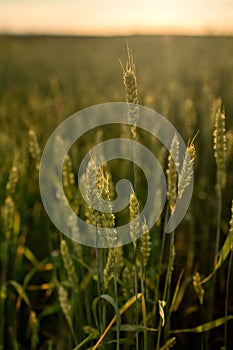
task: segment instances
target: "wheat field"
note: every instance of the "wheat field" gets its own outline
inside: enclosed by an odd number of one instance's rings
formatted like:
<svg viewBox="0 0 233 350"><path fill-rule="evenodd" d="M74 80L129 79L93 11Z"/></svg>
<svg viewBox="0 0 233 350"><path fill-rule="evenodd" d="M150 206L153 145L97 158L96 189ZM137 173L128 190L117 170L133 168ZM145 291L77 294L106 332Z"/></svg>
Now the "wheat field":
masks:
<svg viewBox="0 0 233 350"><path fill-rule="evenodd" d="M101 37L2 36L0 38L0 123L1 174L0 181L1 215L0 242L0 349L94 349L151 350L180 349L232 349L233 313L233 276L232 272L233 242L233 101L233 37L193 37L165 36ZM73 145L63 165L63 184L65 193L73 210L86 221L97 227L113 227L136 219L145 204L148 189L142 171L127 160L116 160L99 169L95 178L92 171L98 167L93 157L87 165L84 184L91 198L95 185L105 200L110 202L116 195L114 183L125 177L134 184L128 207L119 214L103 214L85 204L78 188L77 174L79 165L86 153L101 141L120 136L139 141L155 153L166 176L167 190L165 208L155 225L149 230L145 221L130 226L130 235L143 234L140 238L124 246L109 248L92 248L68 239L53 225L43 207L39 189L39 171L42 152L50 135L60 123L75 112L96 104L121 101L146 106L159 112L173 124L188 146L182 164L181 178L177 178L176 165L179 153L179 141L174 134L169 151L144 131L134 126L117 130L107 126L91 130ZM175 230L167 235L164 230L169 216L175 209L176 197L182 198L194 173L194 190L187 214ZM137 108L130 108L129 119L137 118ZM160 200L159 192L153 196Z"/></svg>

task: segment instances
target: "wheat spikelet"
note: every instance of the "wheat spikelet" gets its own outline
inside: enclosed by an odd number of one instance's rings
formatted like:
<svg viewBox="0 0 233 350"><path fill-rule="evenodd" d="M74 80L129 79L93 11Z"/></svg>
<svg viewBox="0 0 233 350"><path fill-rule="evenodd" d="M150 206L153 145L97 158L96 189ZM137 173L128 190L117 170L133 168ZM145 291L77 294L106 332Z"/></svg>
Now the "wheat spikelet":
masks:
<svg viewBox="0 0 233 350"><path fill-rule="evenodd" d="M91 157L86 168L85 176L85 180L87 197L93 204L93 205L97 203L99 196L100 198L100 194L99 190L101 190L101 186L100 183L102 183L102 178L101 180L102 175L98 169L97 163L96 163L95 159Z"/></svg>
<svg viewBox="0 0 233 350"><path fill-rule="evenodd" d="M201 277L199 273L197 272L196 272L193 277L193 286L196 293L198 297L199 301L201 305L203 304L205 291L201 284Z"/></svg>
<svg viewBox="0 0 233 350"><path fill-rule="evenodd" d="M122 269L124 265L123 250L122 246L117 246L119 247L115 247L116 257L117 270L119 273L121 269Z"/></svg>
<svg viewBox="0 0 233 350"><path fill-rule="evenodd" d="M68 246L65 240L63 239L61 239L60 244L60 250L64 265L68 278L68 279L70 283L73 287L75 291L77 291L78 285L78 280L74 265L73 264L72 258L70 254Z"/></svg>
<svg viewBox="0 0 233 350"><path fill-rule="evenodd" d="M127 44L128 59L126 65L125 69L122 64L121 64L123 71L123 79L125 87L126 96L126 100L129 105L128 114L128 118L129 122L133 124L131 127L131 131L132 133L133 139L136 139L136 124L138 117L139 113L138 104L137 81L136 74L136 69L133 57L132 51L129 47Z"/></svg>
<svg viewBox="0 0 233 350"><path fill-rule="evenodd" d="M169 201L169 204L171 212L173 212L175 208L176 199L177 195L177 169L179 165L179 141L177 135L178 134L175 134L172 140L170 151L170 154L168 158L167 178L168 182L168 186L167 197Z"/></svg>
<svg viewBox="0 0 233 350"><path fill-rule="evenodd" d="M103 168L99 168L96 160L92 157L91 157L87 165L85 175L85 187L87 195L87 197L91 202L92 206L96 205L103 194L104 190L105 190L106 180L103 173ZM96 225L101 227L102 217L101 219L101 214L96 210L89 206L90 212L91 210L95 218L96 224ZM104 194L106 194L106 190Z"/></svg>
<svg viewBox="0 0 233 350"><path fill-rule="evenodd" d="M130 235L132 239L133 240L137 239L140 235L141 233L140 216L139 218L140 213L139 208L139 203L137 199L136 195L134 191L133 190L130 196L130 202L129 206L130 216Z"/></svg>
<svg viewBox="0 0 233 350"><path fill-rule="evenodd" d="M111 177L109 177L109 174L105 174L103 167L98 167L96 162L92 157L87 165L85 186L86 186L87 196L93 204L97 204L98 200L101 198L108 203L108 212L106 213L98 211L94 209L89 206L89 211L88 218L89 222L94 222L98 232L98 227L105 228L105 238L111 246L117 238L117 232L114 228L115 224L115 216L111 205L110 198L109 180L111 180ZM109 227L112 230L108 230Z"/></svg>
<svg viewBox="0 0 233 350"><path fill-rule="evenodd" d="M150 255L151 255L151 239L147 224L145 218L142 224L142 229L143 235L140 239L140 251L142 256L143 266L146 267L148 263Z"/></svg>
<svg viewBox="0 0 233 350"><path fill-rule="evenodd" d="M16 155L11 168L8 179L6 186L6 192L8 196L13 196L15 193L16 189L19 179L19 168L18 164L17 155Z"/></svg>
<svg viewBox="0 0 233 350"><path fill-rule="evenodd" d="M104 270L104 286L106 290L109 284L109 283L114 276L117 277L114 275L118 275L121 269L124 265L123 258L123 254L122 247L113 247L115 248L110 248L108 252L107 261Z"/></svg>
<svg viewBox="0 0 233 350"><path fill-rule="evenodd" d="M91 206L87 205L85 205L85 213L84 211L85 219L86 223L87 223L93 226L96 226L96 212ZM81 180L82 182L84 178L84 175Z"/></svg>
<svg viewBox="0 0 233 350"><path fill-rule="evenodd" d="M68 299L68 294L64 287L60 285L59 284L58 291L58 298L60 306L65 317L71 329L73 328L72 323L72 314L71 305Z"/></svg>
<svg viewBox="0 0 233 350"><path fill-rule="evenodd" d="M29 152L33 160L34 158L36 165L36 169L39 170L41 156L41 152L39 144L37 138L37 136L34 130L32 129L31 128L28 132L29 138Z"/></svg>
<svg viewBox="0 0 233 350"><path fill-rule="evenodd" d="M76 256L78 259L82 259L82 246L78 243L80 239L80 233L76 217L68 215L67 220L70 231L70 237L72 240L72 245L74 249Z"/></svg>
<svg viewBox="0 0 233 350"><path fill-rule="evenodd" d="M7 183L6 184L6 193L7 195L5 199L1 214L2 214L3 225L5 236L8 240L12 237L12 233L14 228L14 223L16 206L15 203L14 196L16 192L16 188L19 180L19 173L18 158L18 154L16 154L14 158L13 164L10 171Z"/></svg>
<svg viewBox="0 0 233 350"><path fill-rule="evenodd" d="M193 164L196 156L196 152L195 148L194 143L193 143L196 136L196 134L193 139L188 145L185 154L184 160L182 166L181 172L178 181L178 197L181 198L184 192L186 187L190 185L193 174Z"/></svg>
<svg viewBox="0 0 233 350"><path fill-rule="evenodd" d="M107 261L104 270L104 286L106 290L109 284L109 283L114 276L115 274L119 274L120 269L122 268L124 264L123 261L123 256L122 247L113 247L115 248L110 248L108 252Z"/></svg>
<svg viewBox="0 0 233 350"><path fill-rule="evenodd" d="M122 264L122 248L120 247L118 248L110 248L108 252L107 260L106 265L104 269L104 285L105 289L107 289L108 285L110 281L114 276L115 272L116 274L116 267L118 271ZM102 196L105 200L110 201L113 195L113 186L111 174L107 171L104 173L103 171L103 180L104 188L103 186ZM113 212L112 214L112 207L110 203L109 204L109 213L105 213L103 216L105 227L115 228L115 216ZM114 231L114 234L110 237L108 236L109 241L113 243L117 237L116 236L116 231Z"/></svg>
<svg viewBox="0 0 233 350"><path fill-rule="evenodd" d="M167 271L167 275L168 285L169 285L171 280L173 271L174 269L174 265L176 253L174 243L171 248L171 253L170 253L171 255L169 259L168 269ZM166 294L165 297L167 297Z"/></svg>
<svg viewBox="0 0 233 350"><path fill-rule="evenodd" d="M11 196L7 196L4 203L2 210L2 214L4 233L6 238L9 239L13 236L12 235L14 224L15 207L15 203L12 198Z"/></svg>
<svg viewBox="0 0 233 350"><path fill-rule="evenodd" d="M132 269L130 270L128 266L125 266L122 273L122 280L123 284L127 287L123 287L122 289L122 293L125 298L125 299L129 299L134 293L135 292L134 287L134 282L135 274L134 269Z"/></svg>
<svg viewBox="0 0 233 350"><path fill-rule="evenodd" d="M216 114L215 119L214 134L213 132L214 140L214 154L216 162L217 168L217 181L216 186L217 190L224 189L226 185L226 143L225 122L225 113L219 108Z"/></svg>
<svg viewBox="0 0 233 350"><path fill-rule="evenodd" d="M75 334L72 322L72 309L71 304L69 300L67 290L60 284L58 287L58 300L62 311L68 324L74 340L74 341L77 346L78 341L77 340L76 334Z"/></svg>
<svg viewBox="0 0 233 350"><path fill-rule="evenodd" d="M72 206L73 210L77 213L79 208L79 204L77 198L75 186L75 176L73 170L72 162L70 156L68 155L67 154L64 162L62 171L63 179L63 186L65 194L72 204ZM70 230L70 235L73 241L78 241L80 236L79 228L78 227L76 218L72 216L68 215L67 219Z"/></svg>
<svg viewBox="0 0 233 350"><path fill-rule="evenodd" d="M104 269L104 288L107 289L109 283L114 276L115 260L115 250L114 248L110 248L108 252L107 260L106 265Z"/></svg>
<svg viewBox="0 0 233 350"><path fill-rule="evenodd" d="M135 192L132 190L130 197L130 208L129 206L130 212L130 221L131 221L137 218L140 212L139 211L139 203L136 196Z"/></svg>
<svg viewBox="0 0 233 350"><path fill-rule="evenodd" d="M64 191L69 200L72 200L74 195L74 188L73 188L75 184L75 176L73 172L72 163L71 159L69 155L66 155L66 158L65 158L62 170L63 179L63 183Z"/></svg>
<svg viewBox="0 0 233 350"><path fill-rule="evenodd" d="M102 219L103 219L103 223L102 224L106 227L113 228L115 225L115 215L114 215L112 206L110 201L111 201L112 184L111 177L109 173L106 174L102 168L102 174L100 184L101 189L102 197L105 201L109 202L108 207L108 213L103 214ZM110 189L111 186L111 191Z"/></svg>
<svg viewBox="0 0 233 350"><path fill-rule="evenodd" d="M83 181L85 182L85 189L87 194L87 198L91 201L92 205L88 205L85 214L86 218L86 222L94 226L99 227L101 226L101 214L91 206L97 204L98 200L100 197L101 186L100 184L104 181L100 178L102 178L102 173L101 171L97 171L97 164L94 158L92 157L91 157L87 165L86 169L85 174L82 180Z"/></svg>

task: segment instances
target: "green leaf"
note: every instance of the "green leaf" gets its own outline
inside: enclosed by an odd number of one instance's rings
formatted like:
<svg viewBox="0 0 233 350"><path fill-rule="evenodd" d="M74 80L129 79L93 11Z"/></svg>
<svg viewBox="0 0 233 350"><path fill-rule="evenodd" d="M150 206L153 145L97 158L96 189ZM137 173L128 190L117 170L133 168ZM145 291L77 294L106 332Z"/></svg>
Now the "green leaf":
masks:
<svg viewBox="0 0 233 350"><path fill-rule="evenodd" d="M74 348L73 349L73 350L77 350L81 349L83 345L84 345L90 341L94 339L97 339L99 334L98 330L93 330L81 343Z"/></svg>
<svg viewBox="0 0 233 350"><path fill-rule="evenodd" d="M25 291L24 290L22 285L15 281L11 280L9 282L8 280L8 285L12 285L17 292L20 296L25 302L30 308L30 302L28 297Z"/></svg>
<svg viewBox="0 0 233 350"><path fill-rule="evenodd" d="M184 270L183 269L178 279L175 290L171 304L170 309L174 312L178 310L179 306L182 301L188 285L192 280L190 275L186 276L182 281L182 278L184 274Z"/></svg>
<svg viewBox="0 0 233 350"><path fill-rule="evenodd" d="M25 276L23 284L23 285L25 289L27 285L31 279L34 275L36 273L47 263L51 260L47 258L43 259L42 261L38 262L37 266L36 266L28 272L29 273Z"/></svg>
<svg viewBox="0 0 233 350"><path fill-rule="evenodd" d="M219 258L214 270L217 271L215 270L219 269L222 264L226 259L231 250L232 237L233 236L229 233L224 243L219 255Z"/></svg>
<svg viewBox="0 0 233 350"><path fill-rule="evenodd" d="M92 304L92 308L97 326L99 326L98 322L97 311L96 313L97 305L97 304L101 298L109 302L113 307L115 311L116 318L116 322L117 328L116 326L117 334L117 339L118 343L117 344L119 344L120 334L120 327L121 321L120 312L118 307L115 301L110 295L104 294L99 297L95 298ZM117 349L119 348L118 345L117 345Z"/></svg>
<svg viewBox="0 0 233 350"><path fill-rule="evenodd" d="M131 298L121 307L119 311L119 315L121 315L129 309L137 300L141 299L143 295L142 293L138 293ZM97 342L92 349L92 350L96 350L101 343L108 332L112 327L113 325L117 320L118 315L115 315L105 330L101 335ZM98 301L98 297L96 301L96 298L93 302L92 308L96 319L98 320L96 313L96 306ZM119 349L118 345L119 343L117 345L117 349ZM114 302L114 303L116 302L112 299ZM117 306L116 303L115 305Z"/></svg>
<svg viewBox="0 0 233 350"><path fill-rule="evenodd" d="M36 267L38 264L39 263L32 251L28 248L28 247L24 246L22 247L24 256L29 260L34 267Z"/></svg>
<svg viewBox="0 0 233 350"><path fill-rule="evenodd" d="M100 329L100 325L97 314L97 305L99 301L99 299L101 298L97 297L93 300L92 305L92 310L94 317L96 326L99 331Z"/></svg>
<svg viewBox="0 0 233 350"><path fill-rule="evenodd" d="M229 252L230 253L232 246L231 248L232 242L232 236L231 231L230 231L227 237L219 254L219 258L214 268L214 269L210 275L205 278L201 281L201 284L208 282L215 273L221 266L228 256Z"/></svg>
<svg viewBox="0 0 233 350"><path fill-rule="evenodd" d="M226 322L227 322L233 319L233 316L229 316L227 317L219 318L219 319L211 321L193 328L176 330L170 332L174 334L179 333L201 333L206 332L210 330L220 326Z"/></svg>

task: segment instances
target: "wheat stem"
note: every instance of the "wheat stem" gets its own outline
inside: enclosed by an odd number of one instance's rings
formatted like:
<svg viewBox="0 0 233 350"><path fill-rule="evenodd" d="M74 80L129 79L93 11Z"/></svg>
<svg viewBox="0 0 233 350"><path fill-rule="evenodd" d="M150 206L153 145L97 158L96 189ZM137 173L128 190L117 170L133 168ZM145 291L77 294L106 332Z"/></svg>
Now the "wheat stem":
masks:
<svg viewBox="0 0 233 350"><path fill-rule="evenodd" d="M233 258L233 202L232 200L231 215L230 226L230 230L229 234L231 235L231 248L230 257L228 265L227 278L226 287L225 306L225 318L227 318L228 314L229 293L230 289L230 280L232 268ZM227 322L225 322L224 327L224 346L226 350L227 348Z"/></svg>

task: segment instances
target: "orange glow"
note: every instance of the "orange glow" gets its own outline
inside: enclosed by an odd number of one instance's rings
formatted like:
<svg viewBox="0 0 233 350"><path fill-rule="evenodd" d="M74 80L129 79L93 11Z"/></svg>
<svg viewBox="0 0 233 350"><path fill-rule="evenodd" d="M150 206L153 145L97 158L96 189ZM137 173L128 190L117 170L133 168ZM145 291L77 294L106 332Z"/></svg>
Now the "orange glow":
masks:
<svg viewBox="0 0 233 350"><path fill-rule="evenodd" d="M44 0L36 0L32 2L28 0L1 0L0 7L0 31L5 32L36 33L53 33L99 35L162 34L233 34L233 1L229 0L196 0L191 2L187 0L144 0L144 2L136 0L118 0L118 2L108 0L103 0L99 3L94 0L87 0L82 2L74 0L52 0L48 2Z"/></svg>

